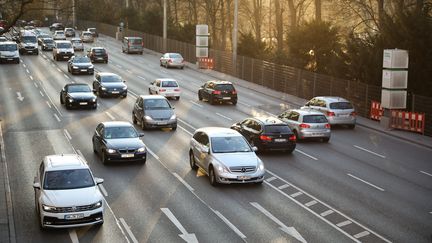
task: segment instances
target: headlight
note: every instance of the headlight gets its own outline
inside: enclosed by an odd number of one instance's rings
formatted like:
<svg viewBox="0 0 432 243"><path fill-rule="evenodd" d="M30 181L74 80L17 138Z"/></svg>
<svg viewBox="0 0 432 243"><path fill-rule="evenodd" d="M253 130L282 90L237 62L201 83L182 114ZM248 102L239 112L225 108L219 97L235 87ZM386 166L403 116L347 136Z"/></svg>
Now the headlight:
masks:
<svg viewBox="0 0 432 243"><path fill-rule="evenodd" d="M51 212L56 211L56 207L45 205L43 204L42 206L44 211L49 212Z"/></svg>
<svg viewBox="0 0 432 243"><path fill-rule="evenodd" d="M75 66L71 67L74 69L78 69L79 68Z"/></svg>
<svg viewBox="0 0 432 243"><path fill-rule="evenodd" d="M141 153L146 151L145 147L142 147L138 149L138 150L136 151Z"/></svg>
<svg viewBox="0 0 432 243"><path fill-rule="evenodd" d="M147 120L151 120L153 119L149 116L147 115L143 117Z"/></svg>
<svg viewBox="0 0 432 243"><path fill-rule="evenodd" d="M94 204L94 208L98 208L102 206L102 201L100 201Z"/></svg>
<svg viewBox="0 0 432 243"><path fill-rule="evenodd" d="M70 103L74 101L72 98L69 98L69 101Z"/></svg>
<svg viewBox="0 0 432 243"><path fill-rule="evenodd" d="M127 86L125 86L121 89L126 90L127 88Z"/></svg>
<svg viewBox="0 0 432 243"><path fill-rule="evenodd" d="M219 172L222 173L229 173L229 170L223 165L218 165L217 167Z"/></svg>
<svg viewBox="0 0 432 243"><path fill-rule="evenodd" d="M105 87L101 87L102 90L106 90L106 88Z"/></svg>
<svg viewBox="0 0 432 243"><path fill-rule="evenodd" d="M91 69L93 69L95 67L92 65L88 67Z"/></svg>
<svg viewBox="0 0 432 243"><path fill-rule="evenodd" d="M96 100L98 99L94 98L93 97L92 102L96 102Z"/></svg>
<svg viewBox="0 0 432 243"><path fill-rule="evenodd" d="M170 120L172 120L176 119L176 114L173 114L170 118Z"/></svg>
<svg viewBox="0 0 432 243"><path fill-rule="evenodd" d="M111 153L115 153L117 151L113 149L107 149L106 151L111 154Z"/></svg>
<svg viewBox="0 0 432 243"><path fill-rule="evenodd" d="M264 171L264 166L263 162L260 161L258 168L258 171Z"/></svg>

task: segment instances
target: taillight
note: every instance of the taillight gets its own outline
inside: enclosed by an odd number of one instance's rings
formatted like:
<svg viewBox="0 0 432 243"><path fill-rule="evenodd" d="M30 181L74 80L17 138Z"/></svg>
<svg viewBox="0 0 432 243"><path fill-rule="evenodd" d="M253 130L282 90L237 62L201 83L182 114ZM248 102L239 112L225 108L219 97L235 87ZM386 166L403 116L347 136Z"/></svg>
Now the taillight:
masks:
<svg viewBox="0 0 432 243"><path fill-rule="evenodd" d="M327 116L335 116L335 113L333 112L328 111L327 114Z"/></svg>
<svg viewBox="0 0 432 243"><path fill-rule="evenodd" d="M181 90L179 89L174 89L174 91L179 92Z"/></svg>
<svg viewBox="0 0 432 243"><path fill-rule="evenodd" d="M265 141L271 141L272 140L269 136L261 135L260 138L260 140Z"/></svg>
<svg viewBox="0 0 432 243"><path fill-rule="evenodd" d="M212 94L219 95L221 94L221 91L217 90L214 90L212 93Z"/></svg>
<svg viewBox="0 0 432 243"><path fill-rule="evenodd" d="M302 124L299 125L300 128L310 128L310 125L302 123Z"/></svg>
<svg viewBox="0 0 432 243"><path fill-rule="evenodd" d="M353 112L351 112L351 116L356 116L357 115L355 111Z"/></svg>
<svg viewBox="0 0 432 243"><path fill-rule="evenodd" d="M129 41L128 43L128 47L132 46L131 45Z"/></svg>
<svg viewBox="0 0 432 243"><path fill-rule="evenodd" d="M326 125L325 123L325 128L330 129L331 127L331 125L327 123Z"/></svg>
<svg viewBox="0 0 432 243"><path fill-rule="evenodd" d="M172 59L169 59L168 62L171 63L172 63Z"/></svg>
<svg viewBox="0 0 432 243"><path fill-rule="evenodd" d="M290 141L296 141L296 136L295 135L291 135L289 138Z"/></svg>
<svg viewBox="0 0 432 243"><path fill-rule="evenodd" d="M159 92L166 92L166 89L160 89Z"/></svg>
<svg viewBox="0 0 432 243"><path fill-rule="evenodd" d="M234 90L233 89L232 94L237 94L236 90Z"/></svg>

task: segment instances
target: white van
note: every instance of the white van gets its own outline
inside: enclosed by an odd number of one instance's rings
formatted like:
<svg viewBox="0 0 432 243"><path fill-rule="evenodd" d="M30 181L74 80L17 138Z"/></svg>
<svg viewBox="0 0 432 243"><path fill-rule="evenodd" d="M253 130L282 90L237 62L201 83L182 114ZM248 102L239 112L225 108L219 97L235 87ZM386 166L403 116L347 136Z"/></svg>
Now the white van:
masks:
<svg viewBox="0 0 432 243"><path fill-rule="evenodd" d="M34 32L26 30L24 30L20 32L19 41L18 40L19 46L19 50L20 54L33 54L38 55L38 44L37 37Z"/></svg>
<svg viewBox="0 0 432 243"><path fill-rule="evenodd" d="M7 62L13 62L17 64L19 64L20 60L20 55L18 49L18 45L14 42L10 41L6 41L4 42L0 42L0 63Z"/></svg>

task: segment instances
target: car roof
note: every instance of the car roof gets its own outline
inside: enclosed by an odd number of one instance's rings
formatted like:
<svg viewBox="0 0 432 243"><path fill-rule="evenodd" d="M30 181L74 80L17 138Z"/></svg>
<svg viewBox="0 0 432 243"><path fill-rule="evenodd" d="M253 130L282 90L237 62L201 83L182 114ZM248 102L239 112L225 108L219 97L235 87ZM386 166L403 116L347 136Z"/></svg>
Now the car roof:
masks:
<svg viewBox="0 0 432 243"><path fill-rule="evenodd" d="M105 47L91 47L92 51L94 49L105 49Z"/></svg>
<svg viewBox="0 0 432 243"><path fill-rule="evenodd" d="M89 30L90 29L97 29L95 27L86 28Z"/></svg>
<svg viewBox="0 0 432 243"><path fill-rule="evenodd" d="M56 30L55 33L60 32L64 32L64 30Z"/></svg>
<svg viewBox="0 0 432 243"><path fill-rule="evenodd" d="M286 125L286 123L279 119L274 117L255 117L251 119L254 119L260 122L264 125Z"/></svg>
<svg viewBox="0 0 432 243"><path fill-rule="evenodd" d="M325 100L329 102L349 102L349 101L341 97L333 96L317 96L319 97L314 97L316 98Z"/></svg>
<svg viewBox="0 0 432 243"><path fill-rule="evenodd" d="M155 80L164 81L173 81L177 82L178 81L172 78L159 78Z"/></svg>
<svg viewBox="0 0 432 243"><path fill-rule="evenodd" d="M232 84L232 82L223 80L211 80L207 82L212 82L216 84Z"/></svg>
<svg viewBox="0 0 432 243"><path fill-rule="evenodd" d="M210 137L231 137L242 136L240 133L232 129L223 127L204 127L196 130L196 132L204 132Z"/></svg>
<svg viewBox="0 0 432 243"><path fill-rule="evenodd" d="M45 171L55 171L59 170L78 169L89 169L89 167L86 162L83 158L76 154L61 154L59 155L51 155L45 156L44 161L43 159L44 163Z"/></svg>
<svg viewBox="0 0 432 243"><path fill-rule="evenodd" d="M55 40L55 43L72 43L68 40Z"/></svg>
<svg viewBox="0 0 432 243"><path fill-rule="evenodd" d="M130 39L143 39L140 37L125 37L123 38Z"/></svg>
<svg viewBox="0 0 432 243"><path fill-rule="evenodd" d="M17 45L17 43L13 41L3 41L5 42L0 42L0 45L13 44Z"/></svg>
<svg viewBox="0 0 432 243"><path fill-rule="evenodd" d="M119 75L114 73L108 72L101 72L97 73L97 74L102 77L105 76L121 76Z"/></svg>
<svg viewBox="0 0 432 243"><path fill-rule="evenodd" d="M155 99L165 99L167 98L161 95L140 95L141 98L146 100Z"/></svg>
<svg viewBox="0 0 432 243"><path fill-rule="evenodd" d="M81 41L81 39L76 37L70 39L73 40L77 40Z"/></svg>
<svg viewBox="0 0 432 243"><path fill-rule="evenodd" d="M66 86L78 86L82 85L89 86L87 83L70 83L65 85Z"/></svg>
<svg viewBox="0 0 432 243"><path fill-rule="evenodd" d="M89 31L83 31L82 34L86 33L90 33L91 35L91 32Z"/></svg>
<svg viewBox="0 0 432 243"><path fill-rule="evenodd" d="M105 126L103 127L133 127L133 126L130 122L124 121L105 121L107 122L103 122L101 123Z"/></svg>
<svg viewBox="0 0 432 243"><path fill-rule="evenodd" d="M70 27L66 27L65 30L74 30L74 28Z"/></svg>
<svg viewBox="0 0 432 243"><path fill-rule="evenodd" d="M305 108L297 109L291 109L288 111L294 111L302 115L320 115L324 116L325 115L321 112L314 110L313 109L308 107L303 107Z"/></svg>

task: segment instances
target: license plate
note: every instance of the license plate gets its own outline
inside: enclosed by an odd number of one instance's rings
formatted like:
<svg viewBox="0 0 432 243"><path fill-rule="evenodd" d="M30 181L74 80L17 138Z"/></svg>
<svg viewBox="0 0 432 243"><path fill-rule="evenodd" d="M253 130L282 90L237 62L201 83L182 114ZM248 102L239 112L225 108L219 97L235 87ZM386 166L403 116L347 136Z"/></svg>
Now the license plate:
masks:
<svg viewBox="0 0 432 243"><path fill-rule="evenodd" d="M80 219L84 217L84 214L82 213L80 214L73 214L65 215L65 219L67 220Z"/></svg>
<svg viewBox="0 0 432 243"><path fill-rule="evenodd" d="M118 91L112 91L112 94L118 94L120 92Z"/></svg>
<svg viewBox="0 0 432 243"><path fill-rule="evenodd" d="M122 154L121 157L124 158L130 158L134 157L134 154Z"/></svg>
<svg viewBox="0 0 432 243"><path fill-rule="evenodd" d="M166 122L157 122L158 125L166 125L168 123Z"/></svg>
<svg viewBox="0 0 432 243"><path fill-rule="evenodd" d="M14 60L11 58L6 59L9 61L10 61Z"/></svg>
<svg viewBox="0 0 432 243"><path fill-rule="evenodd" d="M287 140L283 138L278 138L273 140L276 142L286 142Z"/></svg>
<svg viewBox="0 0 432 243"><path fill-rule="evenodd" d="M100 57L98 58L96 59L98 60L102 60L104 59Z"/></svg>
<svg viewBox="0 0 432 243"><path fill-rule="evenodd" d="M246 180L250 179L250 176L238 176L238 180Z"/></svg>
<svg viewBox="0 0 432 243"><path fill-rule="evenodd" d="M89 103L85 102L81 102L78 104L83 105L87 105Z"/></svg>
<svg viewBox="0 0 432 243"><path fill-rule="evenodd" d="M322 136L324 134L320 133L312 133L312 136Z"/></svg>
<svg viewBox="0 0 432 243"><path fill-rule="evenodd" d="M226 100L230 100L232 98L230 97L224 97L221 99Z"/></svg>
<svg viewBox="0 0 432 243"><path fill-rule="evenodd" d="M81 69L80 71L82 72L86 72L88 70L86 69Z"/></svg>

